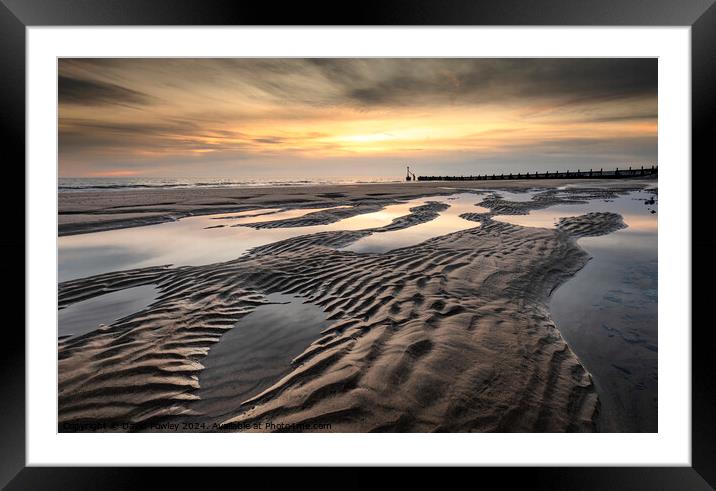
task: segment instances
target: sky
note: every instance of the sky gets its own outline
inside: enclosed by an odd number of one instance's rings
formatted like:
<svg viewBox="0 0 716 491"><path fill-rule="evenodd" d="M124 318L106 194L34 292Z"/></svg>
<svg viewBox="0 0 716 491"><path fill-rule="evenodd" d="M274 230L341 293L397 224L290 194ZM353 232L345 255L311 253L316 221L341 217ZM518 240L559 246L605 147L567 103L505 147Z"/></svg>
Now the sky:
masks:
<svg viewBox="0 0 716 491"><path fill-rule="evenodd" d="M378 177L404 177L406 164L419 175L482 173L601 168L657 164L657 59L484 59L429 58L309 59L288 58L202 59L78 59L59 59L59 173L61 177L194 177L240 179L274 179Z"/></svg>

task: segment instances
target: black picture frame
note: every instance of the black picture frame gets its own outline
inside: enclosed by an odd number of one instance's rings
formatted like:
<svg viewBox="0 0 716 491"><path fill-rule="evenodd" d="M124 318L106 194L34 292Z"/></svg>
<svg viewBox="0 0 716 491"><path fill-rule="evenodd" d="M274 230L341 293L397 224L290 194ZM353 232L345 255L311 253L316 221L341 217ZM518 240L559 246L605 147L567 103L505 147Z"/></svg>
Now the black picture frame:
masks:
<svg viewBox="0 0 716 491"><path fill-rule="evenodd" d="M347 4L240 2L196 0L0 0L0 123L2 131L5 188L12 192L24 192L18 181L26 182L20 165L25 155L25 38L27 26L244 25L432 25L455 26L471 25L590 26L691 26L692 146L692 177L692 225L707 223L709 180L713 177L712 146L716 92L716 7L713 0L497 0L492 2L469 0L381 0ZM708 259L716 245L706 229L692 228L692 261L699 265L692 274L692 467L544 468L489 468L454 470L455 474L476 472L499 479L501 487L518 483L541 489L711 489L716 483L716 394L711 357L714 344L710 319L704 306L710 299L709 279L714 273L714 262ZM193 486L195 478L206 484L206 476L199 477L196 469L164 469L86 468L25 467L25 360L24 313L19 307L29 292L19 288L8 288L5 309L12 310L2 331L4 349L1 357L0 414L3 422L0 439L0 485L12 489L111 489L144 488L151 482L146 474L162 473L163 488L178 482L182 487ZM0 249L6 258L25 257L25 216L12 209L5 220L10 232L0 240ZM372 481L372 470L360 473L350 470L350 479L342 478L342 487L364 487ZM316 469L294 469L288 475L292 486L317 480ZM0 261L0 269L8 281L14 267L20 268L18 261ZM413 469L410 477L425 484L430 482L423 469ZM225 477L232 469L213 469L210 478ZM690 326L659 326L685 329Z"/></svg>

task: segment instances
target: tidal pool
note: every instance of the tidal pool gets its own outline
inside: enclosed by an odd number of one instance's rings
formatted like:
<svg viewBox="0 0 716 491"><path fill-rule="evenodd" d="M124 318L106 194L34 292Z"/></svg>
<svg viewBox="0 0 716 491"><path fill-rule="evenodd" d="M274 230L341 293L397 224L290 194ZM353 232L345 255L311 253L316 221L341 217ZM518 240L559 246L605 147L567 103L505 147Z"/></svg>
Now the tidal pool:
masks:
<svg viewBox="0 0 716 491"><path fill-rule="evenodd" d="M524 226L553 228L559 218L607 211L621 214L628 228L602 236L580 238L578 242L592 258L583 269L553 292L549 304L551 314L560 332L591 374L601 400L601 411L598 423L601 432L657 432L658 378L658 245L656 204L645 204L655 195L641 191L610 200L593 200L586 204L560 205L533 211L527 215L498 216L494 219Z"/></svg>
<svg viewBox="0 0 716 491"><path fill-rule="evenodd" d="M198 265L235 259L254 247L306 234L332 230L358 230L386 226L396 218L410 214L410 209L423 204L432 198L422 198L387 206L381 210L354 216L331 224L303 227L260 229L235 225L299 217L321 209L306 209L286 210L270 209L192 217L155 225L60 237L58 255L58 274L60 282L108 272L158 265ZM74 304L58 312L59 337L85 334L144 308L154 301L158 291L152 286L140 286L103 295ZM439 197L453 205L450 210L431 222L409 228L407 234L394 232L382 234L386 240L380 244L386 249L404 246L477 224L456 217L462 210L477 211L473 204L477 198L472 194L470 197ZM281 307L273 307L278 310L286 310Z"/></svg>
<svg viewBox="0 0 716 491"><path fill-rule="evenodd" d="M101 324L109 325L115 321L146 308L157 298L158 291L154 285L143 285L109 293L78 302L58 311L58 338L82 335L98 329Z"/></svg>
<svg viewBox="0 0 716 491"><path fill-rule="evenodd" d="M533 196L539 192L539 190L533 190L535 189L522 192L513 192L501 190L495 190L494 193L498 194L503 199L508 201L517 202L526 202L532 200Z"/></svg>
<svg viewBox="0 0 716 491"><path fill-rule="evenodd" d="M326 320L327 314L318 306L308 303L302 298L290 295L275 293L267 296L268 304L262 305L238 321L234 327L223 335L220 342L212 346L208 354L201 362L204 367L199 376L199 390L195 393L201 400L192 403L190 408L205 417L217 417L229 411L236 411L242 402L268 388L288 372L292 360L306 349L330 323Z"/></svg>
<svg viewBox="0 0 716 491"><path fill-rule="evenodd" d="M479 226L478 222L466 220L459 216L465 213L484 213L490 210L475 204L481 200L480 196L473 193L463 193L455 195L428 199L424 201L434 201L448 204L449 208L440 212L438 217L430 221L395 231L380 232L364 237L342 249L362 253L380 253L395 249L413 246L433 238L462 230Z"/></svg>
<svg viewBox="0 0 716 491"><path fill-rule="evenodd" d="M262 212L255 211L251 212L247 211L245 212L229 213L217 215L210 215L209 217L214 220L220 220L219 225L224 225L233 226L260 222L281 220L301 217L315 212L345 208L349 208L349 206L338 206L329 208L300 208L284 210L269 209Z"/></svg>
<svg viewBox="0 0 716 491"><path fill-rule="evenodd" d="M396 218L410 214L410 209L430 201L448 200L453 206L435 221L404 230L402 235L396 232L386 233L381 239L395 244L394 248L416 243L434 236L478 225L456 217L455 210L479 212L479 208L472 205L480 199L477 195L471 193L471 199L461 198L450 201L450 197L421 198L387 206L379 211L361 214L329 224L302 227L255 229L248 226L234 226L266 221L294 218L325 209L300 209L263 213L256 211L187 217L176 221L146 226L58 237L58 281L62 282L109 272L160 265L200 265L236 259L252 248L302 235L326 231L359 230L387 226ZM258 216L248 216L252 214L262 213Z"/></svg>

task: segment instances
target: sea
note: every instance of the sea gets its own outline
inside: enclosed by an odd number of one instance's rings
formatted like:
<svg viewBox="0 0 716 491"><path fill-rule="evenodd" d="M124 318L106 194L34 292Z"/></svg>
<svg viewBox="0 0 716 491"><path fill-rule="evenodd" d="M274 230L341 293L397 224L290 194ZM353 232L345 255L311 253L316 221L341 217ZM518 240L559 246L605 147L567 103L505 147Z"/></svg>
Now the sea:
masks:
<svg viewBox="0 0 716 491"><path fill-rule="evenodd" d="M216 178L172 178L150 177L112 177L86 178L60 177L58 181L58 192L114 191L141 189L180 188L221 187L229 188L236 187L263 187L324 185L343 184L363 184L403 182L395 177L362 177L318 178L302 180L288 179L238 179Z"/></svg>

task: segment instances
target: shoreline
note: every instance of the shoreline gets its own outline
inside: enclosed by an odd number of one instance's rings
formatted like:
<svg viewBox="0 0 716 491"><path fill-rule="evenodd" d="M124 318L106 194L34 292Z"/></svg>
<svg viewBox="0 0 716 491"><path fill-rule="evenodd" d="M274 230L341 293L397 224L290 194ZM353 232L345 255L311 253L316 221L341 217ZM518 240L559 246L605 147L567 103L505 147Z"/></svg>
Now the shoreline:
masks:
<svg viewBox="0 0 716 491"><path fill-rule="evenodd" d="M633 178L615 180L593 179L577 180L573 179L530 181L468 181L377 183L231 188L211 187L199 188L141 189L126 191L87 191L58 193L58 236L72 235L159 224L190 216L239 212L273 207L304 208L347 206L368 203L379 205L395 204L400 201L428 196L447 195L463 190L467 192L481 190L513 190L544 189L572 186L603 188L620 190L657 182L656 178Z"/></svg>

